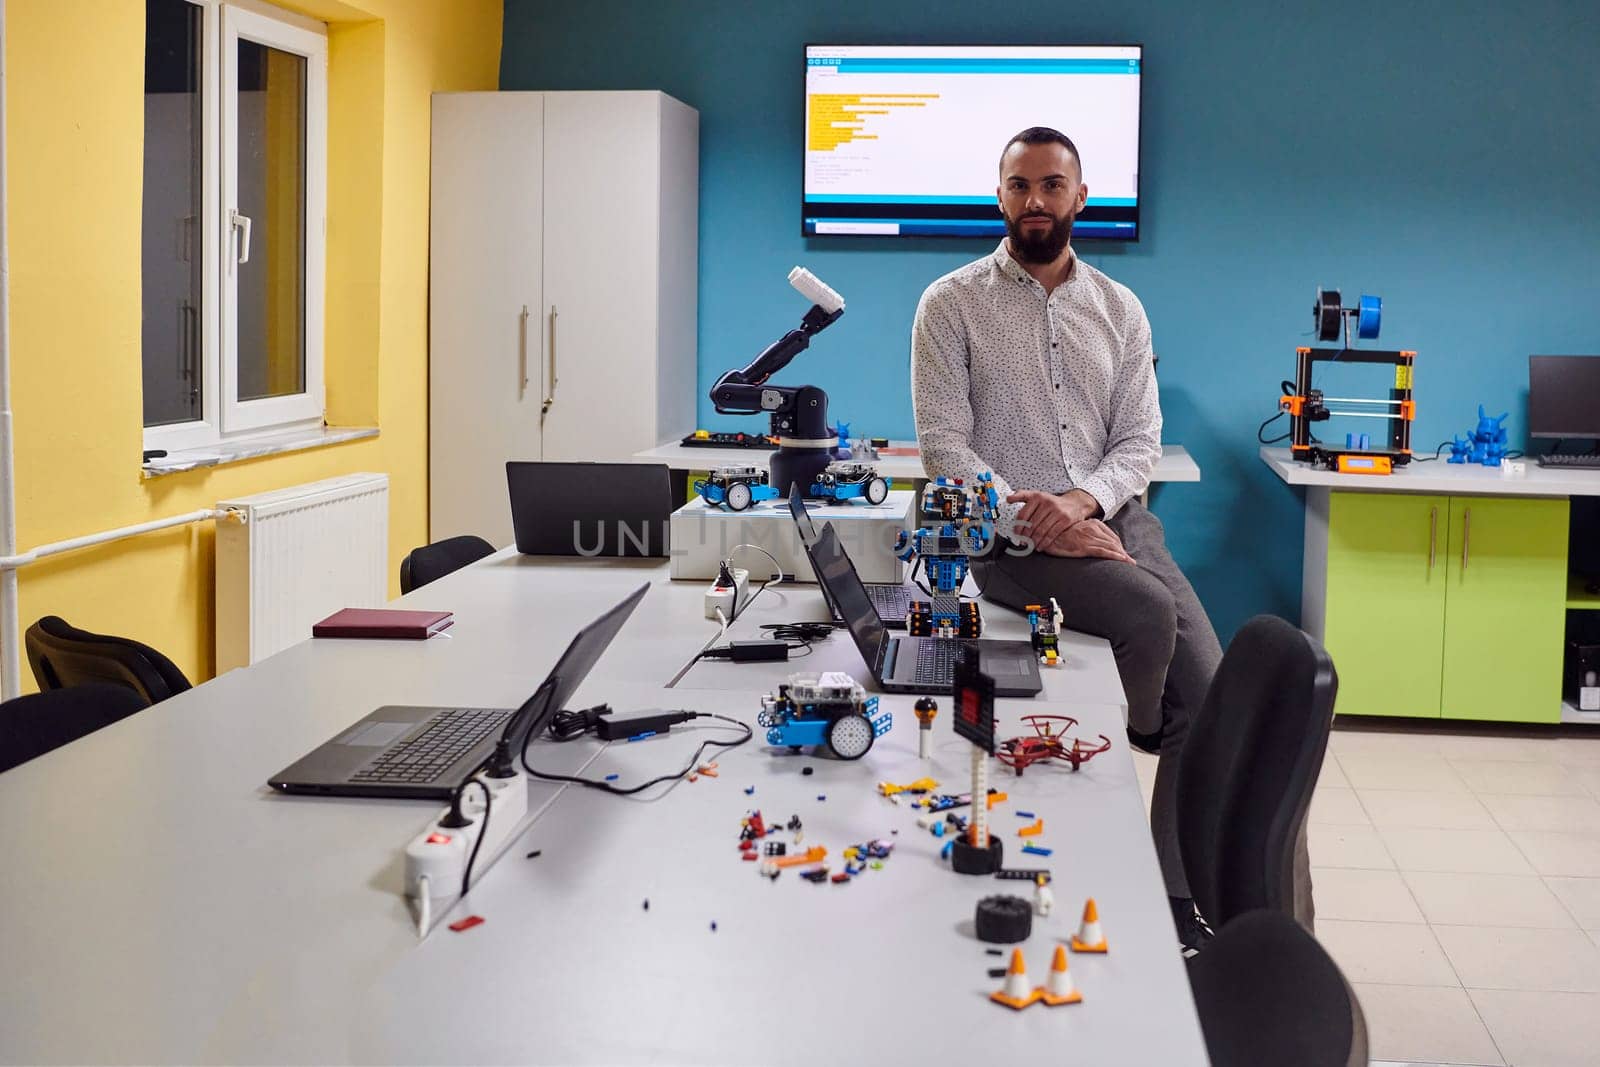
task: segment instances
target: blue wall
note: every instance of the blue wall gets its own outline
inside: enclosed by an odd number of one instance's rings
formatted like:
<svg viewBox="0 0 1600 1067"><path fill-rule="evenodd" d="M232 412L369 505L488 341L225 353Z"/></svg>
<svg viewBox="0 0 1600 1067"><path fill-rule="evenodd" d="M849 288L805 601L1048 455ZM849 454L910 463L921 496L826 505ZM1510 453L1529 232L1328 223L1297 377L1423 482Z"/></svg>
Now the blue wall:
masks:
<svg viewBox="0 0 1600 1067"><path fill-rule="evenodd" d="M1302 502L1257 461L1255 432L1310 332L1310 305L1319 284L1384 297L1383 347L1418 350L1418 451L1472 426L1477 402L1510 411L1513 442L1523 435L1528 353L1600 352L1600 5L1590 0L1305 3L1123 0L996 5L938 0L819 0L790 4L717 0L588 0L584 4L506 0L501 84L504 89L662 89L701 111L700 413L703 426L752 429L756 420L715 416L703 396L718 372L746 362L805 311L783 276L801 262L846 296L849 311L783 377L827 388L834 413L871 435L911 436L907 337L918 295L933 278L991 250L991 241L803 239L798 233L804 42L1142 42L1146 47L1142 183L1144 239L1135 247L1077 246L1083 258L1133 288L1148 309L1159 357L1166 440L1185 444L1204 469L1202 484L1158 488L1152 503L1224 638L1259 610L1298 617ZM591 212L632 194L623 160L614 176L596 176ZM1381 387L1348 367L1344 388L1375 396Z"/></svg>

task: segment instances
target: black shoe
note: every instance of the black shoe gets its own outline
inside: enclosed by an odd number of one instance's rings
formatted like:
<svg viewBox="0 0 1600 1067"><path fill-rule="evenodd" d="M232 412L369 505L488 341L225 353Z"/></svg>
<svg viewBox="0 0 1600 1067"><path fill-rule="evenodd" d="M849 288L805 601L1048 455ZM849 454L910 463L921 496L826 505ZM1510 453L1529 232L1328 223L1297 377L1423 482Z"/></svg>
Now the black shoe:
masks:
<svg viewBox="0 0 1600 1067"><path fill-rule="evenodd" d="M1183 956L1190 959L1204 949L1216 935L1200 913L1192 898L1168 897Z"/></svg>

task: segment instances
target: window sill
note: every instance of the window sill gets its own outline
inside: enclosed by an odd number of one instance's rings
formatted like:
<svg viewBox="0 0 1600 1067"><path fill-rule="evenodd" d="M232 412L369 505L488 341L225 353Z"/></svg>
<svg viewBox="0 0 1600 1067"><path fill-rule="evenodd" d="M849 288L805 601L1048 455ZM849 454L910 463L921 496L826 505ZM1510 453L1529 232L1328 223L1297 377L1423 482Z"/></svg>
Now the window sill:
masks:
<svg viewBox="0 0 1600 1067"><path fill-rule="evenodd" d="M171 451L167 456L149 460L142 467L144 477L149 478L203 468L219 466L279 454L298 451L378 436L378 427L324 427L311 430L305 430L227 441L205 447Z"/></svg>

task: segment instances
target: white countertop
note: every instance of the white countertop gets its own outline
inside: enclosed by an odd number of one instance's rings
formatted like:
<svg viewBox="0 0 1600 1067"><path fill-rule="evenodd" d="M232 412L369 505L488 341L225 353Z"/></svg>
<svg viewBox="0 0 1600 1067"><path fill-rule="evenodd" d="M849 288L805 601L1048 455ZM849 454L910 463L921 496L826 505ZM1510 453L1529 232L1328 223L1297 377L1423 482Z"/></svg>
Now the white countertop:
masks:
<svg viewBox="0 0 1600 1067"><path fill-rule="evenodd" d="M664 462L674 469L701 470L744 462L764 467L773 450L687 447L675 440L662 445L635 453L631 459L640 462ZM1201 480L1200 468L1181 445L1163 444L1162 453L1151 476L1151 482L1197 482ZM883 455L872 461L884 477L895 479L927 479L915 441L891 439L889 448L911 450L910 455Z"/></svg>
<svg viewBox="0 0 1600 1067"><path fill-rule="evenodd" d="M1262 461L1287 484L1361 491L1550 497L1600 495L1600 470L1566 470L1540 467L1531 458L1526 461L1526 474L1520 477L1508 477L1498 469L1475 464L1449 464L1443 459L1418 463L1414 460L1390 475L1358 475L1311 469L1308 463L1291 460L1289 448L1263 447L1258 451Z"/></svg>

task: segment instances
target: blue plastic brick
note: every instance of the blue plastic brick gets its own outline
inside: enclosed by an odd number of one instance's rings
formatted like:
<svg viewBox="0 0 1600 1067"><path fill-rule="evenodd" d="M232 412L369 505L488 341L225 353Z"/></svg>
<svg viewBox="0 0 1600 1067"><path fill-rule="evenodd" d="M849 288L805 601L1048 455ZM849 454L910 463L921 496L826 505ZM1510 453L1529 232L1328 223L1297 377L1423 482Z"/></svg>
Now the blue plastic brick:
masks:
<svg viewBox="0 0 1600 1067"><path fill-rule="evenodd" d="M1053 849L1039 847L1031 844L1027 844L1022 847L1021 851L1030 854L1044 856L1048 856L1052 855Z"/></svg>

